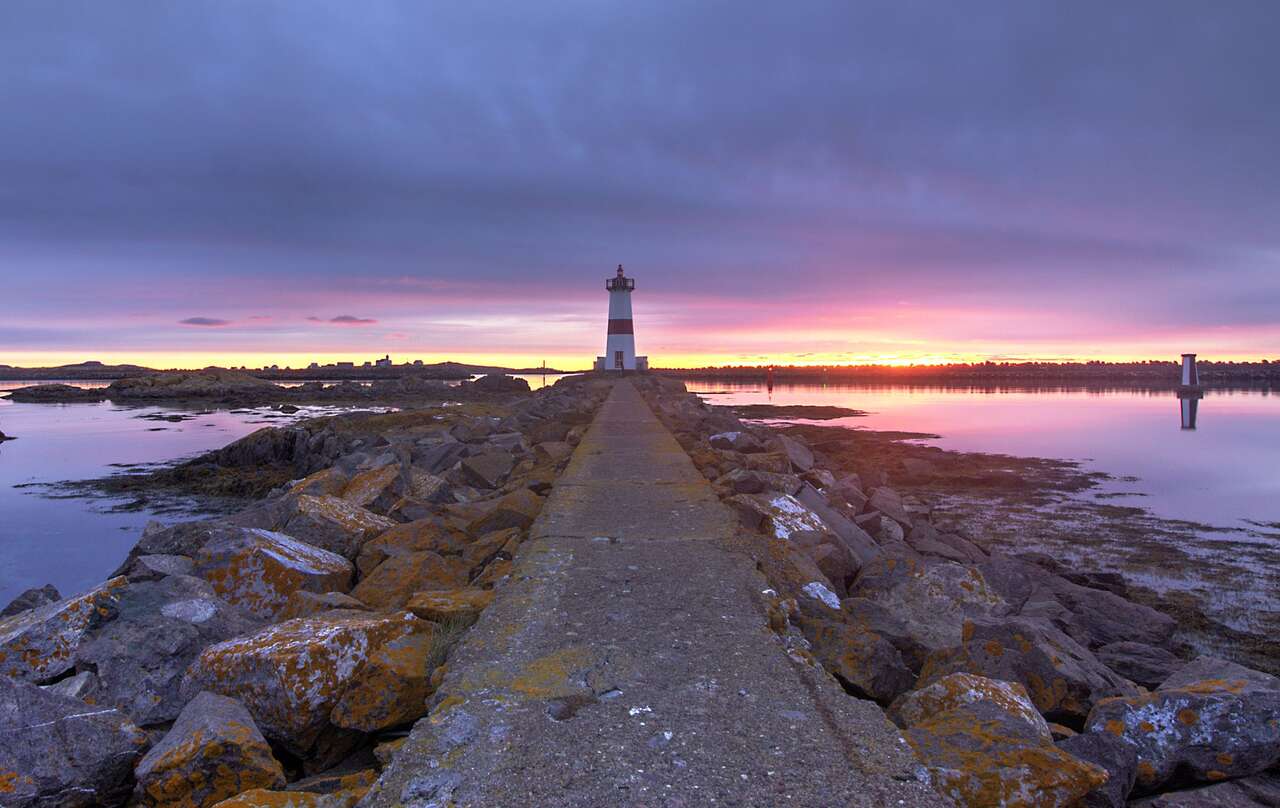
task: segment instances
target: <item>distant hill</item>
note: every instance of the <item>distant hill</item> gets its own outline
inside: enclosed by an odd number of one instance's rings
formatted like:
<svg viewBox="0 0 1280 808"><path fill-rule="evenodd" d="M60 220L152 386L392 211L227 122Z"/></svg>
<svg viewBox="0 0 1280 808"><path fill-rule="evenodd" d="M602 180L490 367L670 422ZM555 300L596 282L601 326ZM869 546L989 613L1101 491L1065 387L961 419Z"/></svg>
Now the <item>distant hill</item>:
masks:
<svg viewBox="0 0 1280 808"><path fill-rule="evenodd" d="M243 372L260 379L275 381L342 380L374 380L415 376L420 378L453 380L469 378L474 375L503 373L512 374L556 374L576 371L564 371L552 368L511 368L450 362L420 365L400 364L387 367L342 366L332 365L301 369L247 369ZM166 371L131 364L109 365L96 360L60 366L26 368L0 364L0 380L111 380L149 375Z"/></svg>

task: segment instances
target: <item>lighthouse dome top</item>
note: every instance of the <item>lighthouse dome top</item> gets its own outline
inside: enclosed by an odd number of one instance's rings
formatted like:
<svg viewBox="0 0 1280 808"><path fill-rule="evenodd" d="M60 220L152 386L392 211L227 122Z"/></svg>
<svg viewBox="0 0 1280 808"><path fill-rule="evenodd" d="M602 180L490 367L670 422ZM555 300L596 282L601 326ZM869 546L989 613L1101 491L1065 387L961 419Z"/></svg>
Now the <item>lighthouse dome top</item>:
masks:
<svg viewBox="0 0 1280 808"><path fill-rule="evenodd" d="M616 276L606 280L606 289L609 291L632 291L635 287L635 283L634 279L625 277L623 268L620 263L617 268Z"/></svg>

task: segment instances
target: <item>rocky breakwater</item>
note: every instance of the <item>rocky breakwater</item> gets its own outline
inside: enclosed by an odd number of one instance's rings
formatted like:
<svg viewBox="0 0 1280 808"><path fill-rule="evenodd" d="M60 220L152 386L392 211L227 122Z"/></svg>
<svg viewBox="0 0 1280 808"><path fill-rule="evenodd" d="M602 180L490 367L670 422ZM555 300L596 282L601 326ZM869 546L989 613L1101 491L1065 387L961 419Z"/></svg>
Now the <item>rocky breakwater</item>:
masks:
<svg viewBox="0 0 1280 808"><path fill-rule="evenodd" d="M607 389L586 379L569 379L535 394L507 395L501 404L338 418L308 426L323 438L314 444L280 430L259 435L249 446L288 447L289 468L307 470L239 512L217 519L148 527L111 579L86 593L67 599L47 587L26 592L0 616L0 804L8 808L35 806L352 806L359 800L416 721L447 670L449 650L487 605L510 571L510 561ZM270 463L278 457L241 446L223 451Z"/></svg>
<svg viewBox="0 0 1280 808"><path fill-rule="evenodd" d="M1068 578L1052 558L988 552L980 537L941 532L920 508L894 491L883 471L844 456L838 462L798 440L714 410L673 380L653 378L636 384L742 524L736 543L754 558L776 592L770 621L794 657L822 667L854 698L875 701L900 728L935 789L965 806L1123 806L1140 797L1145 805L1268 805L1280 752L1280 681L1219 658L1190 658L1187 649L1173 644L1174 618L1121 596L1125 588L1115 575L1073 570Z"/></svg>

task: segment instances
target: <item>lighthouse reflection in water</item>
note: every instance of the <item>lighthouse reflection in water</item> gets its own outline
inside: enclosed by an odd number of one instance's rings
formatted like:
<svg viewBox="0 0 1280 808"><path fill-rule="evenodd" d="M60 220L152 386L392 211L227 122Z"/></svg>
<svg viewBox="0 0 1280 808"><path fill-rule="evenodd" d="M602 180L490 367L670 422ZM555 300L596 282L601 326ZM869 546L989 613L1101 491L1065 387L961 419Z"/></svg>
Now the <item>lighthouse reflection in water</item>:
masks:
<svg viewBox="0 0 1280 808"><path fill-rule="evenodd" d="M1180 405L1182 430L1196 430L1197 424L1198 404L1204 393L1197 392L1179 392L1178 397Z"/></svg>

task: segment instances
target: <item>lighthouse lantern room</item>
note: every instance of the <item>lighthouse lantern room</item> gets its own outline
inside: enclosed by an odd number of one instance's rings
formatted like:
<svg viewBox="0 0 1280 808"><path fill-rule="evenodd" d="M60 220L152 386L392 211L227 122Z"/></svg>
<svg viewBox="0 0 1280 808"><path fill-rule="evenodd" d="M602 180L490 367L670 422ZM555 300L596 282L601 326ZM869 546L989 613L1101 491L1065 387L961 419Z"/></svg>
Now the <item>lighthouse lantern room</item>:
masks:
<svg viewBox="0 0 1280 808"><path fill-rule="evenodd" d="M622 371L647 370L647 357L636 357L631 301L631 294L635 287L635 280L625 276L623 267L619 264L615 276L606 280L605 287L609 294L609 305L606 343L604 356L596 357L595 370Z"/></svg>

